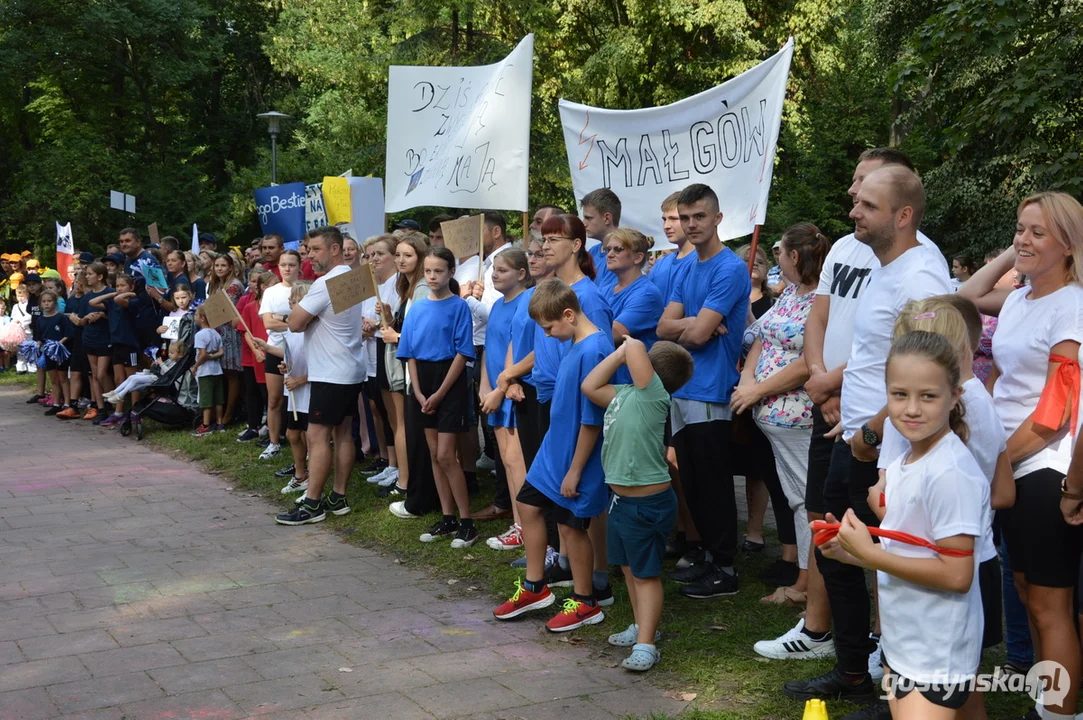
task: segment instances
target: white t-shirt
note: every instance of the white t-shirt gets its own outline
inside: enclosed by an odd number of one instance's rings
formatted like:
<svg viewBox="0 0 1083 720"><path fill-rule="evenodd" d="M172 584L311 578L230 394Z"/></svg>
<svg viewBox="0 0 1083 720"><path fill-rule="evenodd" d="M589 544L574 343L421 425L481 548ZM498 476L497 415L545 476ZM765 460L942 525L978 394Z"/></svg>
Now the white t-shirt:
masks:
<svg viewBox="0 0 1083 720"><path fill-rule="evenodd" d="M823 350L824 370L832 370L847 362L851 352L855 320L859 306L859 294L869 287L869 277L873 270L880 269L880 264L870 247L856 239L855 235L851 234L836 241L831 248L824 262L816 294L830 296L830 305ZM947 262L933 241L919 231L917 237L922 246L930 249L947 277Z"/></svg>
<svg viewBox="0 0 1083 720"><path fill-rule="evenodd" d="M969 438L966 445L990 485L990 496L998 458L1006 449L1006 435L997 417L992 397L978 378L973 377L963 383L963 402L965 409L965 419L969 429ZM877 468L885 469L899 457L909 452L911 446L890 421L884 425L884 433ZM992 532L993 510L990 502L985 508L983 523L983 536L978 548L979 561L983 562L998 557Z"/></svg>
<svg viewBox="0 0 1083 720"><path fill-rule="evenodd" d="M983 631L983 617L978 574L978 556L974 553L974 577L967 593L945 592L918 585L880 571L877 575L883 653L895 672L914 681L932 683L963 679L972 676L979 664ZM979 539L983 532L983 508L989 505L990 487L977 463L957 435L949 432L922 458L905 466L905 457L898 458L888 467L886 491L887 514L879 527L905 532L932 542L959 535L969 535ZM936 552L926 548L884 538L880 544L885 551L897 556L913 558L935 558Z"/></svg>
<svg viewBox="0 0 1083 720"><path fill-rule="evenodd" d="M993 339L993 357L1000 374L993 389L994 406L1009 438L1035 410L1046 383L1050 351L1057 344L1064 341L1083 342L1083 288L1073 284L1039 299L1027 299L1032 288L1026 287L1015 290L1005 299ZM1071 457L1072 443L1069 421L1045 448L1016 463L1013 468L1016 479L1040 469L1050 468L1066 474Z"/></svg>
<svg viewBox="0 0 1083 720"><path fill-rule="evenodd" d="M309 371L309 382L320 382L347 385L357 384L366 380L366 363L361 341L362 309L360 303L337 314L333 311L326 285L327 280L349 272L349 266L343 264L334 267L325 275L317 279L298 306L316 317L305 329L305 345L307 350Z"/></svg>
<svg viewBox="0 0 1083 720"><path fill-rule="evenodd" d="M392 315L397 311L399 304L399 299L396 284L400 274L395 273L379 286L379 297L382 302L390 306ZM376 318L378 325L379 321L378 313L375 310L375 299L373 299L369 311L373 313L370 315L366 313L364 317ZM374 337L382 339L382 332L378 328L375 333ZM375 343L373 346L373 353L375 353ZM362 307L366 307L363 302Z"/></svg>
<svg viewBox="0 0 1083 720"><path fill-rule="evenodd" d="M295 333L288 331L284 334L284 342L289 349L291 362L289 376L296 377L305 376L308 372L308 366L304 343L304 333ZM300 413L307 413L309 409L311 386L309 381L293 390L292 397L293 402L290 401L290 391L283 386L283 392L287 399L287 410L291 411L295 409Z"/></svg>
<svg viewBox="0 0 1083 720"><path fill-rule="evenodd" d="M258 312L262 316L268 314L280 314L285 315L290 312L289 299L292 292L292 287L279 283L265 289ZM284 331L275 331L267 330L269 345L280 348L284 346Z"/></svg>
<svg viewBox="0 0 1083 720"><path fill-rule="evenodd" d="M845 440L849 440L860 428L886 405L887 397L884 375L886 359L891 346L895 322L902 307L911 300L950 293L950 285L945 263L932 263L930 251L920 246L908 250L886 266L872 271L861 295L860 311L853 306L852 346L844 373L841 400L841 414ZM827 336L831 336L831 323L829 319ZM838 364L825 361L827 365L836 368ZM832 309L836 304L833 296L831 303ZM828 345L825 337L825 354Z"/></svg>

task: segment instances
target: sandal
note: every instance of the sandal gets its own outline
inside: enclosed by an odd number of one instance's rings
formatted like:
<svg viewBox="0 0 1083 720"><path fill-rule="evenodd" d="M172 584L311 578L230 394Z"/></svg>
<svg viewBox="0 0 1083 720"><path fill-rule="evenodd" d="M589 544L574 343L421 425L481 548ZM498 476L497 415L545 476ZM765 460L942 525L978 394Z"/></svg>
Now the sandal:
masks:
<svg viewBox="0 0 1083 720"><path fill-rule="evenodd" d="M642 644L634 644L631 655L622 662L621 666L626 669L637 672L644 672L650 670L660 659L660 653L650 645Z"/></svg>
<svg viewBox="0 0 1083 720"><path fill-rule="evenodd" d="M619 647L632 647L636 645L638 636L638 625L633 623L624 631L610 635L608 639L608 644ZM654 639L656 643L661 639L661 631L656 631Z"/></svg>
<svg viewBox="0 0 1083 720"><path fill-rule="evenodd" d="M790 587L779 587L771 594L760 599L760 603L767 604L783 605L791 607L803 607L807 602L807 594Z"/></svg>

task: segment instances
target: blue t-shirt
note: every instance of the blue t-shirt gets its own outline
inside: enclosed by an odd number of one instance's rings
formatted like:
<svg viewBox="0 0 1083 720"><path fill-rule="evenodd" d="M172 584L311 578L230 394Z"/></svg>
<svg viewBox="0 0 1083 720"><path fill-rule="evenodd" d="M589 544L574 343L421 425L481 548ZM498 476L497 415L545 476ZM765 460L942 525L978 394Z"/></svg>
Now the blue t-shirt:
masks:
<svg viewBox="0 0 1083 720"><path fill-rule="evenodd" d="M694 251L683 258L677 258L678 251L671 253L661 258L655 263L648 276L659 290L663 299L663 304L666 305L670 302L675 284L679 281L690 266L696 262L697 255Z"/></svg>
<svg viewBox="0 0 1083 720"><path fill-rule="evenodd" d="M135 329L135 312L130 308L122 307L116 303L114 299L108 299L104 304L108 319L110 342L113 347L122 346L138 349L138 341Z"/></svg>
<svg viewBox="0 0 1083 720"><path fill-rule="evenodd" d="M535 333L537 325L530 316L528 308L530 300L536 288L529 288L518 296L521 300L514 313L511 324L511 338L513 363L518 363L535 350ZM519 380L533 386L532 373L528 373Z"/></svg>
<svg viewBox="0 0 1083 720"><path fill-rule="evenodd" d="M155 267L159 267L158 263L150 252L146 250L142 250L138 256L134 259L126 257L124 265L125 273L131 275L142 274L136 272L136 265L141 263Z"/></svg>
<svg viewBox="0 0 1083 720"><path fill-rule="evenodd" d="M80 318L85 314L84 309L86 305L85 297L79 297L71 296L66 301L66 313L74 314ZM70 338L81 340L83 333L83 328L72 324Z"/></svg>
<svg viewBox="0 0 1083 720"><path fill-rule="evenodd" d="M93 349L106 348L110 347L110 325L107 317L84 326L83 343ZM80 309L80 319L94 312L105 312L90 305L91 300L99 296L115 292L114 288L106 287L99 292L87 291L82 298L83 304Z"/></svg>
<svg viewBox="0 0 1083 720"><path fill-rule="evenodd" d="M206 300L206 282L201 278L197 278L189 284L194 295L193 300L201 303Z"/></svg>
<svg viewBox="0 0 1083 720"><path fill-rule="evenodd" d="M697 261L688 269L681 282L675 285L672 301L683 304L684 317L695 317L704 308L717 312L724 316L728 332L722 336L712 336L703 346L690 352L694 361L693 378L675 393L674 397L711 403L728 403L732 391L739 379L737 367L748 309L751 282L746 264L731 250L724 248L718 254L704 262Z"/></svg>
<svg viewBox="0 0 1083 720"><path fill-rule="evenodd" d="M503 297L495 303L490 310L486 331L485 354L485 367L490 386L495 387L498 376L505 368L508 348L511 342L512 322L525 297L530 300L525 290L508 303ZM493 427L515 427L511 400L505 398L498 411L488 416L488 424Z"/></svg>
<svg viewBox="0 0 1083 720"><path fill-rule="evenodd" d="M556 503L572 511L575 516L581 518L592 518L604 511L608 495L601 462L602 436L599 435L578 484L578 497L568 498L561 495L560 488L574 456L581 425L602 427L605 409L594 404L581 391L581 383L594 368L613 351L612 341L602 332L597 332L576 343L569 342L569 348L560 365L551 410L553 420L527 475L529 483Z"/></svg>
<svg viewBox="0 0 1083 720"><path fill-rule="evenodd" d="M403 360L411 359L434 362L452 360L458 353L472 360L475 356L472 318L467 302L454 294L442 300L435 300L431 296L414 302L406 316L401 334L396 356Z"/></svg>
<svg viewBox="0 0 1083 720"><path fill-rule="evenodd" d="M657 341L657 326L664 309L664 304L661 293L654 284L650 282L646 276L641 276L619 292L615 292L616 286L611 291L609 300L614 316L614 322L619 322L627 328L632 337L642 341L648 349ZM611 380L615 384L633 384L630 372L626 366L620 366Z"/></svg>
<svg viewBox="0 0 1083 720"><path fill-rule="evenodd" d="M539 402L549 402L552 398L556 380L561 362L571 344L571 340L562 342L554 338L547 337L541 326L535 323L535 338L534 342L535 362L531 383L537 388ZM612 344L612 333L613 313L606 299L596 285L589 278L584 277L571 286L579 301L583 314L605 334Z"/></svg>
<svg viewBox="0 0 1083 720"><path fill-rule="evenodd" d="M596 272L596 276L594 282L603 293L607 295L611 292L612 287L618 280L615 274L610 271L607 266L607 259L604 241L588 250L593 259Z"/></svg>
<svg viewBox="0 0 1083 720"><path fill-rule="evenodd" d="M73 327L66 316L58 312L49 318L43 315L32 318L33 338L39 342L58 341L71 336L71 332Z"/></svg>
<svg viewBox="0 0 1083 720"><path fill-rule="evenodd" d="M129 300L129 311L134 313L136 330L142 330L155 329L161 324L159 314L158 306L145 290Z"/></svg>

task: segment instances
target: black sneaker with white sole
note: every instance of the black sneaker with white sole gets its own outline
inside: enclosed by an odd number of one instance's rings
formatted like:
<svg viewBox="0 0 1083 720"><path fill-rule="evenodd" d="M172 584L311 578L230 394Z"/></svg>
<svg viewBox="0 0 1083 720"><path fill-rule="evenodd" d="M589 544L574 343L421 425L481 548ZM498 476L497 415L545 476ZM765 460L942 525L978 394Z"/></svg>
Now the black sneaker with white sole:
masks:
<svg viewBox="0 0 1083 720"><path fill-rule="evenodd" d="M442 539L455 537L459 530L459 523L456 521L446 521L442 519L435 523L428 531L422 534L419 538L421 542L428 543L434 542Z"/></svg>
<svg viewBox="0 0 1083 720"><path fill-rule="evenodd" d="M679 584L683 584L696 582L702 579L711 569L711 563L701 560L682 569L678 569L670 572L668 576L670 580Z"/></svg>
<svg viewBox="0 0 1083 720"><path fill-rule="evenodd" d="M377 491L378 497L389 497L393 496L398 497L406 497L407 490L398 486L397 482L389 486L384 486L378 487Z"/></svg>
<svg viewBox="0 0 1083 720"><path fill-rule="evenodd" d="M326 513L321 502L314 506L306 502L300 502L294 509L287 513L283 513L276 516L276 523L289 526L296 526L321 522L326 519Z"/></svg>
<svg viewBox="0 0 1083 720"><path fill-rule="evenodd" d="M783 693L791 699L800 701L816 698L830 700L845 700L857 704L876 701L879 688L873 683L867 673L855 680L844 675L834 667L825 674L806 680L796 680L783 683Z"/></svg>
<svg viewBox="0 0 1083 720"><path fill-rule="evenodd" d="M351 510L345 495L338 495L333 492L323 499L321 507L326 511L338 516L349 514Z"/></svg>
<svg viewBox="0 0 1083 720"><path fill-rule="evenodd" d="M451 549L460 549L470 547L478 540L478 532L474 524L468 525L461 525L451 543Z"/></svg>
<svg viewBox="0 0 1083 720"><path fill-rule="evenodd" d="M603 588L595 585L593 588L593 598L599 606L606 607L613 605L615 601L613 594L611 585L608 585Z"/></svg>
<svg viewBox="0 0 1083 720"><path fill-rule="evenodd" d="M704 575L697 580L689 583L680 588L680 593L687 597L695 599L707 599L735 595L739 589L739 585L735 569L732 574L711 563L707 563L707 570Z"/></svg>
<svg viewBox="0 0 1083 720"><path fill-rule="evenodd" d="M279 478L286 477L290 477L294 475L296 470L295 465L291 463L287 466L275 472L274 476Z"/></svg>
<svg viewBox="0 0 1083 720"><path fill-rule="evenodd" d="M574 584L570 568L566 569L561 567L559 562L554 562L545 572L544 581L550 588L557 587L572 587Z"/></svg>

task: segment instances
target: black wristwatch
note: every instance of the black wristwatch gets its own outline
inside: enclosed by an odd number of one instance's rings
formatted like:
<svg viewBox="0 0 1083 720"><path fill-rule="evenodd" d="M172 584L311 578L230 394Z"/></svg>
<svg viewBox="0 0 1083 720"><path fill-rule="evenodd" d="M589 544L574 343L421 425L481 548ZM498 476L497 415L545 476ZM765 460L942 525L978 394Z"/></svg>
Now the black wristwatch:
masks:
<svg viewBox="0 0 1083 720"><path fill-rule="evenodd" d="M881 440L880 436L875 431L870 428L868 424L863 424L861 427L862 438L864 443L870 447L876 447L880 444Z"/></svg>

